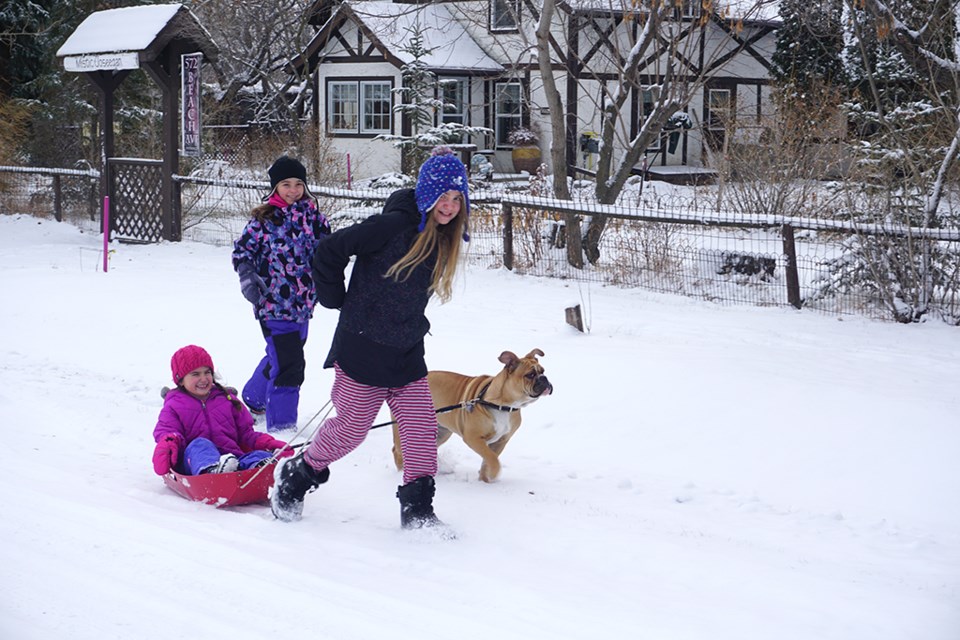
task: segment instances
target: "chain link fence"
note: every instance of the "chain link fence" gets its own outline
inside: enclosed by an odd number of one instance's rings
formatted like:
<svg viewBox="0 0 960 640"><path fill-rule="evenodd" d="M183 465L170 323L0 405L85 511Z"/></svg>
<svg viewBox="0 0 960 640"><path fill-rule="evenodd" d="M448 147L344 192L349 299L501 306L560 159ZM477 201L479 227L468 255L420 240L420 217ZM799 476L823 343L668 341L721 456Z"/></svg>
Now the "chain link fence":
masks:
<svg viewBox="0 0 960 640"><path fill-rule="evenodd" d="M697 201L659 201L626 208L567 202L475 188L471 192L469 263L480 268L508 268L523 275L565 279L586 284L632 287L699 298L721 304L803 308L824 313L906 321L917 318L901 314L903 305L960 325L960 230L889 228L836 221L718 212ZM226 161L175 179L180 195L184 239L224 246L231 245L270 186L231 169ZM59 210L59 219L95 229L98 213L90 198L96 191L97 172L0 167L0 213L26 213L44 218ZM357 190L309 185L335 230L376 212L393 189ZM579 268L568 263L565 226L572 219L583 228L596 215L608 216L598 259Z"/></svg>

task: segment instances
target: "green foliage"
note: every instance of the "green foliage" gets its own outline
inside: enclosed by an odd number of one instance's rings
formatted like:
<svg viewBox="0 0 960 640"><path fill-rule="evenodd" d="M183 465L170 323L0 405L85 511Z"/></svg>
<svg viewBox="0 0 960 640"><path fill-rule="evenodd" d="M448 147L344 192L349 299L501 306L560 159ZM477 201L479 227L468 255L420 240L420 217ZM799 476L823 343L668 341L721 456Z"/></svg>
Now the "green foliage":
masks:
<svg viewBox="0 0 960 640"><path fill-rule="evenodd" d="M780 15L782 25L778 32L775 51L772 57L772 75L781 85L791 84L801 93L808 84L832 85L841 84L846 80L841 57L843 49L843 35L842 24L843 0L821 0L815 3L808 0L783 0L780 4Z"/></svg>
<svg viewBox="0 0 960 640"><path fill-rule="evenodd" d="M142 0L7 0L0 8L0 76L0 96L7 96L30 114L26 135L18 138L19 150L27 163L43 166L71 166L82 160L98 165L97 98L91 84L80 74L65 72L55 53L83 20L93 12L115 8L156 3ZM117 153L141 155L152 148L149 143L157 138L155 114L159 91L144 72L133 72L122 84L116 95Z"/></svg>

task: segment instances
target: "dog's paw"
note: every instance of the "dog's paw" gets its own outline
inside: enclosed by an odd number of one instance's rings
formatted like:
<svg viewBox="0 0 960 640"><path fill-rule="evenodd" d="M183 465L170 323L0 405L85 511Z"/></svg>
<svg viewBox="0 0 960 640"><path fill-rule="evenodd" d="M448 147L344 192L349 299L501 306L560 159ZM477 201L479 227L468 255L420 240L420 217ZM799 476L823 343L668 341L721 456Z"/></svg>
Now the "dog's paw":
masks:
<svg viewBox="0 0 960 640"><path fill-rule="evenodd" d="M479 472L479 479L486 483L491 483L495 481L499 475L500 470L500 466L498 465L494 468L488 468L487 465L483 465Z"/></svg>

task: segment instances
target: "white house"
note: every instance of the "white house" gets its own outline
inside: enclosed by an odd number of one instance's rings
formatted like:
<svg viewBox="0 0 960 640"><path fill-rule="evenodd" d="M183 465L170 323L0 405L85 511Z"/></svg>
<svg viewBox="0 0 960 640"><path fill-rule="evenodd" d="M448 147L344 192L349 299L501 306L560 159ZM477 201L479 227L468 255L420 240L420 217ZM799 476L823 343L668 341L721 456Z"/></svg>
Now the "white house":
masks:
<svg viewBox="0 0 960 640"><path fill-rule="evenodd" d="M316 84L314 116L336 150L350 154L358 178L400 168L400 151L390 142L373 139L381 133L410 134L410 124L393 111L403 66L414 59L406 50L414 24L418 25L430 55L423 61L438 76L446 107L436 120L492 128L494 135L471 140L480 150L490 150L497 171L511 172L509 132L522 124L538 131L545 161L549 164L550 118L536 55L534 35L543 0L461 0L420 4L377 0L318 0L309 9L311 22L320 27L306 49L292 63L300 73L310 73ZM695 87L686 109L686 126L645 150L649 166L710 167L711 150L720 149L727 132L755 127L774 110L769 98L769 69L779 20L769 0L716 0L706 12L699 0L683 0L675 11L668 31L675 46L668 54L665 43L642 66L643 85L622 87L632 92L619 140L626 140L637 133L664 70L663 56L672 55L677 63L673 82L688 82ZM623 81L618 69L640 31L647 10L627 0L557 0L551 35L551 64L566 111L567 163L589 169L593 158L589 141L599 127L599 110L605 95Z"/></svg>

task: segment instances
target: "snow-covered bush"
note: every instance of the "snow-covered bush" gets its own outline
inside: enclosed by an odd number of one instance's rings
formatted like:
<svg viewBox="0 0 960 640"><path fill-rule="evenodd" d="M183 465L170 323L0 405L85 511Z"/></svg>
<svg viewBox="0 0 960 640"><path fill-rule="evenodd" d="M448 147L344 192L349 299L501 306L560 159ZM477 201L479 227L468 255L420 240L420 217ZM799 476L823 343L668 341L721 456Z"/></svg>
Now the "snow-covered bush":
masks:
<svg viewBox="0 0 960 640"><path fill-rule="evenodd" d="M508 143L514 146L536 146L539 142L539 138L535 132L530 128L521 126L510 131L507 138Z"/></svg>

